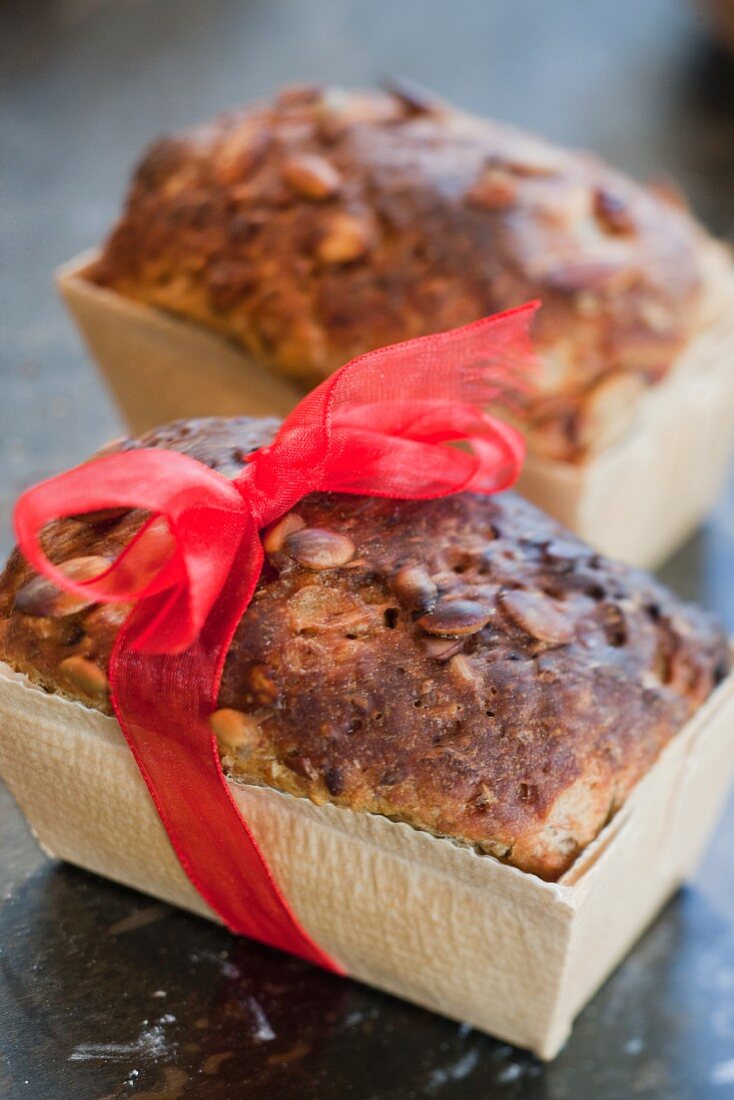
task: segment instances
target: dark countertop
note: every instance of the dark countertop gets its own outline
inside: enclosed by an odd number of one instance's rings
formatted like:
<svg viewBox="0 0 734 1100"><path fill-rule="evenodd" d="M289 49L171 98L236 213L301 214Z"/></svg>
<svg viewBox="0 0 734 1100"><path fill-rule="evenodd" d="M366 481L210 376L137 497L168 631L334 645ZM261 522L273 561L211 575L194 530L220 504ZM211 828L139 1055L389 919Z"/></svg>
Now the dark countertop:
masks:
<svg viewBox="0 0 734 1100"><path fill-rule="evenodd" d="M119 430L114 413L53 293L53 266L98 241L117 209L127 170L143 144L160 131L182 125L297 78L368 84L387 74L406 74L463 105L534 128L559 141L592 147L635 175L671 174L688 190L701 216L718 232L734 240L734 68L713 47L683 0L594 0L372 0L209 0L5 0L0 9L1 37L9 48L1 79L0 236L3 246L0 365L0 551L9 549L9 513L16 493L33 481L79 460ZM512 1048L352 982L342 981L85 873L44 860L4 788L0 789L0 1097L41 1100L142 1098L402 1100L412 1097L694 1100L734 1097L734 804L730 806L696 882L675 899L582 1015L564 1052L548 1067ZM718 607L734 630L734 486L705 530L663 572L681 593Z"/></svg>

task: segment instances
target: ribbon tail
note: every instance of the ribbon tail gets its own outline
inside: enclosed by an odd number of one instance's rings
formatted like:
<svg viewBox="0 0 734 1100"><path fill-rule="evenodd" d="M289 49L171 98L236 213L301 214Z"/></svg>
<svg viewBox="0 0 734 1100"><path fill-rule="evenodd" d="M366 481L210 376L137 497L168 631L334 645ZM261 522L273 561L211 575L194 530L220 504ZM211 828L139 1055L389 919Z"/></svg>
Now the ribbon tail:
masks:
<svg viewBox="0 0 734 1100"><path fill-rule="evenodd" d="M113 704L119 722L180 863L195 888L231 931L290 952L333 972L344 973L341 966L321 950L301 926L274 877L257 842L237 806L221 768L215 739L206 717L215 708L221 670L243 603L248 603L259 572L262 553L251 552L260 545L256 535L249 543L246 564L238 562L197 644L179 654L153 654L135 650L135 639L159 610L155 605L165 594L145 601L135 609L119 635L110 665ZM212 668L219 671L213 683Z"/></svg>

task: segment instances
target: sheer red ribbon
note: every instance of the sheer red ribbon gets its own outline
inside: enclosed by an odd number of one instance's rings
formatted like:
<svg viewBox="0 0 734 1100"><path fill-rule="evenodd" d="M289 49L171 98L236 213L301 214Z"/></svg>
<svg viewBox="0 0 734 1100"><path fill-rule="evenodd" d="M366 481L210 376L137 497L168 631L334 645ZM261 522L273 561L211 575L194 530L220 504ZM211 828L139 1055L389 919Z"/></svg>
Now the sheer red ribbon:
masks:
<svg viewBox="0 0 734 1100"><path fill-rule="evenodd" d="M532 356L528 330L537 302L449 332L420 338L363 355L347 364L304 399L284 422L272 444L253 453L238 478L230 480L186 455L163 450L143 449L110 454L31 488L18 502L14 519L20 547L32 565L62 588L99 602L123 602L135 605L119 634L110 662L111 703L183 869L200 894L233 931L278 947L335 971L343 969L310 938L291 909L235 803L220 766L215 737L206 719L216 707L223 665L234 632L251 599L264 561L259 531L283 515L308 493L326 491L408 499L428 499L465 491L492 493L509 487L519 474L525 450L518 432L479 409L519 386ZM151 515L139 534L106 572L86 583L71 580L45 557L38 536L50 520L113 507L140 508ZM443 445L457 441L469 443L466 449Z"/></svg>

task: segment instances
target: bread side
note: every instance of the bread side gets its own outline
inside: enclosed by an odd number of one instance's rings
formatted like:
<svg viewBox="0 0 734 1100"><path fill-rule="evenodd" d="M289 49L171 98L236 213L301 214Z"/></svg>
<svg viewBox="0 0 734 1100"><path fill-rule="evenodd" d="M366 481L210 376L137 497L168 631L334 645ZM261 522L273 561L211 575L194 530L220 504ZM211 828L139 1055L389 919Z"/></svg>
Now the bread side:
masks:
<svg viewBox="0 0 734 1100"><path fill-rule="evenodd" d="M491 498L466 494L437 501L409 502L314 494L264 536L268 559L251 606L239 625L225 668L214 725L229 774L323 802L384 815L469 844L544 878L556 879L624 801L629 791L729 669L727 638L711 616L682 603L651 577L600 557L546 516L512 494ZM110 713L106 675L111 647L127 609L81 604L33 574L16 550L0 580L0 658L44 687ZM272 439L276 421L183 421L123 446L160 446L186 451L230 477L241 468L248 452ZM90 575L123 547L142 522L140 513L110 513L54 523L45 532L48 554L78 576Z"/></svg>
<svg viewBox="0 0 734 1100"><path fill-rule="evenodd" d="M285 90L278 98L154 144L137 168L123 216L107 243L92 277L122 294L180 314L231 337L274 368L313 384L355 355L373 347L456 326L538 296L545 302L535 334L543 363L540 391L522 411L532 447L540 454L570 460L605 446L628 425L634 403L646 386L664 378L682 347L724 307L719 292L731 266L670 192L642 187L588 156L567 152L519 131L408 95L302 87Z"/></svg>

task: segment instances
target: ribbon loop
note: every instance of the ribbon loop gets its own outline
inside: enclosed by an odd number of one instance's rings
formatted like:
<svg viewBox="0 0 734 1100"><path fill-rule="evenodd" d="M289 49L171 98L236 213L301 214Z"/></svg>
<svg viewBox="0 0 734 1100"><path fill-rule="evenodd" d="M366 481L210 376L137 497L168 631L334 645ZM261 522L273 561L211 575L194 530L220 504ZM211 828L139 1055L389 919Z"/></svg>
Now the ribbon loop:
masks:
<svg viewBox="0 0 734 1100"><path fill-rule="evenodd" d="M15 515L17 538L29 562L63 589L97 602L138 602L172 589L176 596L167 602L165 616L158 612L155 630L147 629L141 637L148 637L152 653L185 649L198 635L226 580L250 513L242 494L222 476L185 454L152 449L140 449L106 455L33 487L22 496ZM151 513L151 518L106 572L91 580L82 582L70 579L45 556L40 539L41 530L48 522L60 518L122 506Z"/></svg>
<svg viewBox="0 0 734 1100"><path fill-rule="evenodd" d="M513 484L522 465L524 446L521 438L513 428L470 405L445 401L414 401L405 403L358 406L339 415L334 424L328 482L331 491L411 499L427 499L462 491L497 492ZM468 451L443 445L462 441L468 444Z"/></svg>

